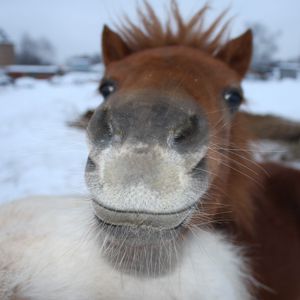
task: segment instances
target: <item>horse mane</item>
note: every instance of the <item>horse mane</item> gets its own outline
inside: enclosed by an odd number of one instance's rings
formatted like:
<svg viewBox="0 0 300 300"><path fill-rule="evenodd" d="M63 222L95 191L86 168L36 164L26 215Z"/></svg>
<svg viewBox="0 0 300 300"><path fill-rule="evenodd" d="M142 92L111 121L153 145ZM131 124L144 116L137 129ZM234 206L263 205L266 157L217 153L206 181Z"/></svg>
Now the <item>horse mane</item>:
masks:
<svg viewBox="0 0 300 300"><path fill-rule="evenodd" d="M196 48L212 55L220 49L224 43L229 23L228 21L219 29L220 25L224 18L226 11L224 11L212 22L208 28L204 28L204 19L209 6L206 5L191 16L189 20L185 21L180 12L176 0L172 0L170 6L170 11L166 22L161 21L151 6L146 0L144 3L144 10L140 6L137 10L140 24L134 24L126 15L121 27L118 25L118 30L129 49L133 52L144 50L149 48L153 48L169 46L186 46Z"/></svg>

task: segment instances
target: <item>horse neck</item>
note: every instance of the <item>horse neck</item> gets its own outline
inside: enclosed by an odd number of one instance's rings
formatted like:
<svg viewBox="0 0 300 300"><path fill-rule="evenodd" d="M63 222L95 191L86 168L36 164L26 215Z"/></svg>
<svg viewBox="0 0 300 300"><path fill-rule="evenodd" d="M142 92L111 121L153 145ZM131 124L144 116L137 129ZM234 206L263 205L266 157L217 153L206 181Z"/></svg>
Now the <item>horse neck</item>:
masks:
<svg viewBox="0 0 300 300"><path fill-rule="evenodd" d="M214 220L217 227L227 228L239 232L251 233L253 229L254 207L252 199L252 195L259 187L259 183L262 172L261 168L253 159L249 147L249 143L251 139L247 131L248 126L241 113L235 120L231 130L230 137L222 152L222 164L219 172L212 184L211 188L207 194L208 196L204 203L209 203L206 207L209 214L214 216Z"/></svg>

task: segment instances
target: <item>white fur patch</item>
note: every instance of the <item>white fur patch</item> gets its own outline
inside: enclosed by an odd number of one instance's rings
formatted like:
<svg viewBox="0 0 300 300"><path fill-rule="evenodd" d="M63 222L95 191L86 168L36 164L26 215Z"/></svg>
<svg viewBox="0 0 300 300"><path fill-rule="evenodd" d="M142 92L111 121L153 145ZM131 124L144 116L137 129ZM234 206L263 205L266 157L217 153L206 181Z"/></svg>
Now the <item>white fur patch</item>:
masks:
<svg viewBox="0 0 300 300"><path fill-rule="evenodd" d="M177 212L187 208L195 204L198 200L206 191L208 187L208 179L205 177L200 181L193 178L190 173L192 169L204 156L206 152L206 147L202 147L198 152L190 154L180 154L173 150L163 148L157 145L152 147L149 151L143 149L148 147L142 144L138 145L125 144L119 147L110 147L97 154L92 155L93 159L100 168L95 173L89 175L89 186L96 200L101 204L106 207L117 210L130 211L145 211L153 213L168 213Z"/></svg>
<svg viewBox="0 0 300 300"><path fill-rule="evenodd" d="M110 300L191 299L208 300L217 299L228 300L241 299L246 300L251 298L246 285L247 275L239 250L234 246L223 236L217 233L195 229L185 241L181 264L170 274L157 278L139 278L121 273L113 269L101 256L101 245L96 242L95 233L91 231L91 212L87 200L74 197L39 197L12 203L1 207L0 214L0 299L6 300L13 296L30 300Z"/></svg>

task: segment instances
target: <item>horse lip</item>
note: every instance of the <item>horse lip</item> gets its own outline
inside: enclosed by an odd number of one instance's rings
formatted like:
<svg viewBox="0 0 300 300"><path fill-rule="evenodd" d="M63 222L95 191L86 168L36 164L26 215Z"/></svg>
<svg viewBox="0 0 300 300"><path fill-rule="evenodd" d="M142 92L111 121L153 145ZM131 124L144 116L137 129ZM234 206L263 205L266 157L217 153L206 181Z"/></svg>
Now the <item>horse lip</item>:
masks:
<svg viewBox="0 0 300 300"><path fill-rule="evenodd" d="M114 231L115 228L126 228L124 227L130 228L133 230L140 231L145 230L149 233L150 232L158 232L162 233L165 231L174 231L174 232L178 231L184 227L185 226L183 226L186 221L187 220L184 220L179 224L175 227L171 228L156 228L151 226L139 225L130 225L122 224L124 225L119 225L108 223L104 221L99 217L95 214L95 217L100 226L108 228L107 229L107 231Z"/></svg>
<svg viewBox="0 0 300 300"><path fill-rule="evenodd" d="M194 205L180 210L175 212L157 213L148 212L142 211L128 211L118 210L111 208L105 206L100 203L94 199L92 199L93 207L95 216L101 223L112 226L121 226L145 228L149 228L159 230L171 230L183 225L191 214L194 209Z"/></svg>

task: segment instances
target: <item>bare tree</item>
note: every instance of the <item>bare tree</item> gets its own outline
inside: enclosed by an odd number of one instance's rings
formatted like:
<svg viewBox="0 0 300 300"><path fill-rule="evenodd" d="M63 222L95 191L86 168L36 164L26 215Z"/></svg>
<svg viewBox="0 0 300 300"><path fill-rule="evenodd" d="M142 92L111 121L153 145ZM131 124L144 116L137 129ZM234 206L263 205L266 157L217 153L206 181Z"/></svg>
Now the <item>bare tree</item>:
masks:
<svg viewBox="0 0 300 300"><path fill-rule="evenodd" d="M54 59L54 55L55 51L52 45L48 40L44 38L38 40L32 39L27 33L22 38L20 44L19 50L17 54L17 64L34 65L45 65L53 63Z"/></svg>
<svg viewBox="0 0 300 300"><path fill-rule="evenodd" d="M39 57L41 57L43 61L44 64L50 64L54 62L55 52L53 45L50 42L50 41L44 38L42 38L36 42L38 42L38 51Z"/></svg>
<svg viewBox="0 0 300 300"><path fill-rule="evenodd" d="M254 23L249 25L252 28L254 36L254 50L252 62L252 65L256 65L262 63L266 64L271 62L274 60L274 56L278 50L278 38L280 35L280 31L274 32L270 31L268 27L261 23Z"/></svg>

